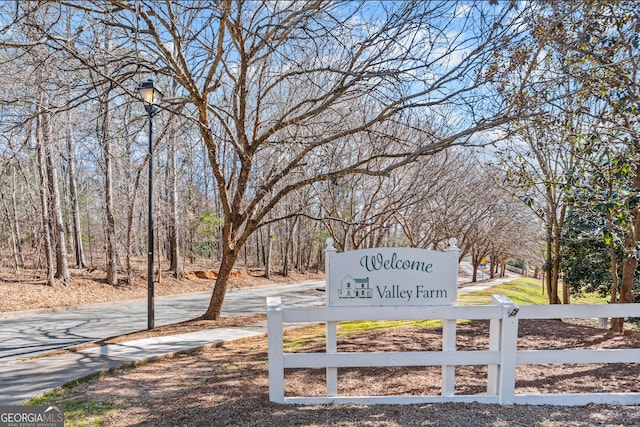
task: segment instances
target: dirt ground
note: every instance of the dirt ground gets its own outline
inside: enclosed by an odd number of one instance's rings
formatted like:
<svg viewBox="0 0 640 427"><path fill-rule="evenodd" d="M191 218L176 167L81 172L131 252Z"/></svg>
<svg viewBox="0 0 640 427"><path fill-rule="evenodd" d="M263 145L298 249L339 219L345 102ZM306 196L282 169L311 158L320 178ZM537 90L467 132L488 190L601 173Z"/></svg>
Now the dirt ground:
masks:
<svg viewBox="0 0 640 427"><path fill-rule="evenodd" d="M392 405L326 405L304 406L278 405L269 402L266 337L257 337L227 343L217 347L182 354L128 368L118 369L61 391L54 401L70 407L80 404L86 412L99 414L104 426L308 426L594 426L640 426L640 407L595 405L583 407L462 404ZM12 276L0 271L0 312L114 301L146 297L146 280L141 276L134 286L109 287L102 280L104 271L74 270L74 282L68 286L46 287L40 277ZM580 365L520 366L517 373L517 393L598 392L640 392L640 372L638 364L612 365ZM640 333L636 328L624 336L610 336L593 322L549 320L520 322L520 348L591 348L640 347ZM437 394L440 386L440 368L377 368L340 371L340 393L350 395ZM434 350L441 347L441 330L436 327L409 327L400 329L350 333L339 341L339 351L379 350L386 351ZM219 326L240 326L264 319L263 314L215 321L193 321L108 339L88 345L120 342L160 334L178 333ZM286 375L286 395L322 395L325 391L323 370L291 370ZM212 291L213 280L194 277L179 281L163 275L156 287L156 295ZM483 394L486 388L486 367L461 367L456 369L456 394ZM459 325L458 346L459 350L487 348L488 343L487 324L482 321ZM262 272L244 270L233 280L232 287L266 285L276 281L313 280L321 276L309 274L284 278L277 276L271 282L259 277ZM303 329L288 331L287 340L303 339L308 342L302 351L317 351L325 343L316 337L318 331ZM91 420L84 420L79 425L93 425Z"/></svg>

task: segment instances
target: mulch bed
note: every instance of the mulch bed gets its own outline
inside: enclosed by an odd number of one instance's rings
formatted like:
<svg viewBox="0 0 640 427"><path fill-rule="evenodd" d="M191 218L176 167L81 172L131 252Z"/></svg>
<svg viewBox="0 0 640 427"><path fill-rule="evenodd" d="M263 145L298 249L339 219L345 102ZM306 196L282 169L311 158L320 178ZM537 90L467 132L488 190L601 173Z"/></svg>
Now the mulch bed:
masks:
<svg viewBox="0 0 640 427"><path fill-rule="evenodd" d="M255 337L230 343L194 354L183 354L170 359L144 364L133 369L118 370L102 378L81 384L64 392L63 399L81 399L98 406L105 404L114 408L104 419L104 426L140 425L167 426L262 426L266 425L299 426L420 426L425 425L468 426L549 426L640 425L640 407L595 405L583 407L463 404L392 405L321 405L305 406L279 405L269 402L266 337ZM639 364L611 365L589 365L518 366L516 393L601 392L640 392ZM595 348L640 347L640 335L636 332L622 336L613 336L583 321L535 320L520 323L520 348ZM440 368L388 368L340 370L340 394L438 394L440 386ZM339 340L339 351L393 351L434 350L441 348L441 331L437 328L416 327L354 333ZM287 396L325 394L324 373L318 370L288 370L285 377ZM458 325L458 349L481 349L488 347L488 325L485 321ZM484 393L486 388L486 367L458 367L456 371L456 393ZM315 351L323 347L323 342L313 342L303 351ZM306 335L303 330L287 332L288 339Z"/></svg>

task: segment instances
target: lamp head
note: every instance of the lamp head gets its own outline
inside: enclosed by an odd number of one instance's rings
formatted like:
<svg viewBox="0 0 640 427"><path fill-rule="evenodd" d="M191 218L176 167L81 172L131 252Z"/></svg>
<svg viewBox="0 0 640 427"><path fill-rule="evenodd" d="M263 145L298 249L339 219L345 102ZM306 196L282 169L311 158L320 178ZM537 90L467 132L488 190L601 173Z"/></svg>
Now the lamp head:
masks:
<svg viewBox="0 0 640 427"><path fill-rule="evenodd" d="M158 105L159 105L162 99L163 95L158 89L154 87L154 83L152 79L148 79L147 81L143 82L138 86L138 90L147 111L151 114L155 113L158 109Z"/></svg>

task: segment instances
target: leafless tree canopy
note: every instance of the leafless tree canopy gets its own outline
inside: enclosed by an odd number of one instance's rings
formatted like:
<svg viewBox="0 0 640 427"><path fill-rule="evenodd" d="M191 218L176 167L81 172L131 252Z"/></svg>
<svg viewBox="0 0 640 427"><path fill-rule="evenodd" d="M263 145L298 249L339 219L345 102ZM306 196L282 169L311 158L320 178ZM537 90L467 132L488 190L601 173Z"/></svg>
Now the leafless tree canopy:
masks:
<svg viewBox="0 0 640 427"><path fill-rule="evenodd" d="M156 161L168 166L157 203L168 218L161 226L174 249L180 240L187 253L212 247L220 257L219 273L206 318L219 316L229 276L238 259L246 256L247 245L265 251L264 229L274 227L282 235L282 258L288 261L295 233L318 245L329 230L347 247L400 243L426 247L447 238L435 229L463 233L467 225L434 225L455 211L452 200L467 200L459 184L472 178L474 159L461 157L452 148L491 143L488 133L524 116L520 103L528 79L511 89L511 97L496 96L509 80L495 69L506 62L504 53L522 41L523 16L516 2L405 1L401 2L271 1L170 1L134 0L58 1L4 3L0 32L3 61L0 65L12 75L28 76L19 82L8 82L0 89L10 135L3 146L2 161L15 166L18 159L28 159L30 144L51 148L60 165L85 164L85 195L96 189L104 201L90 216L87 204L85 219L102 224L113 284L122 253L127 260L141 249L135 230L143 225L136 202L142 189L144 164L151 160L144 150L144 119L135 87L151 77L165 94L161 113L157 115ZM44 122L55 125L55 136L33 140L25 128L41 130ZM70 130L66 135L58 130L65 119ZM71 143L63 147L51 142L61 138ZM127 279L132 280L130 261L126 261ZM173 254L172 270L181 270ZM428 205L438 200L439 212ZM433 220L424 230L418 225ZM48 211L44 199L39 210ZM37 94L47 94L46 103ZM456 189L444 184L457 182Z"/></svg>

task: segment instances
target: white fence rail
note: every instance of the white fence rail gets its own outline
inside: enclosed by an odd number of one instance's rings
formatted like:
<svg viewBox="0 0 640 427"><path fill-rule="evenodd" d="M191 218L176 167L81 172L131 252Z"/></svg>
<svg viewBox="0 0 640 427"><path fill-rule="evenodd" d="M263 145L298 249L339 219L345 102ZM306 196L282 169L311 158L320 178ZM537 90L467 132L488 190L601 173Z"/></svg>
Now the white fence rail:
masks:
<svg viewBox="0 0 640 427"><path fill-rule="evenodd" d="M519 320L530 319L629 317L640 317L640 304L536 306L516 306L504 295L494 295L490 306L364 307L330 307L282 308L280 298L267 298L267 303L270 400L279 403L306 404L350 403L357 404L410 404L442 402L472 402L506 404L548 404L572 406L594 403L609 404L640 404L640 393L590 393L568 394L515 394L516 366L526 364L623 363L640 363L640 349L556 350L517 350ZM359 320L431 320L443 320L442 351L394 352L337 352L336 322ZM442 366L441 395L399 396L339 396L338 391L338 368L357 367L381 367L386 366ZM327 323L327 336L326 353L284 353L283 332L285 323ZM295 368L327 368L327 396L285 397L285 370ZM456 323L457 319L470 320L490 320L489 350L456 351ZM454 395L455 375L454 367L460 365L488 365L487 394Z"/></svg>

